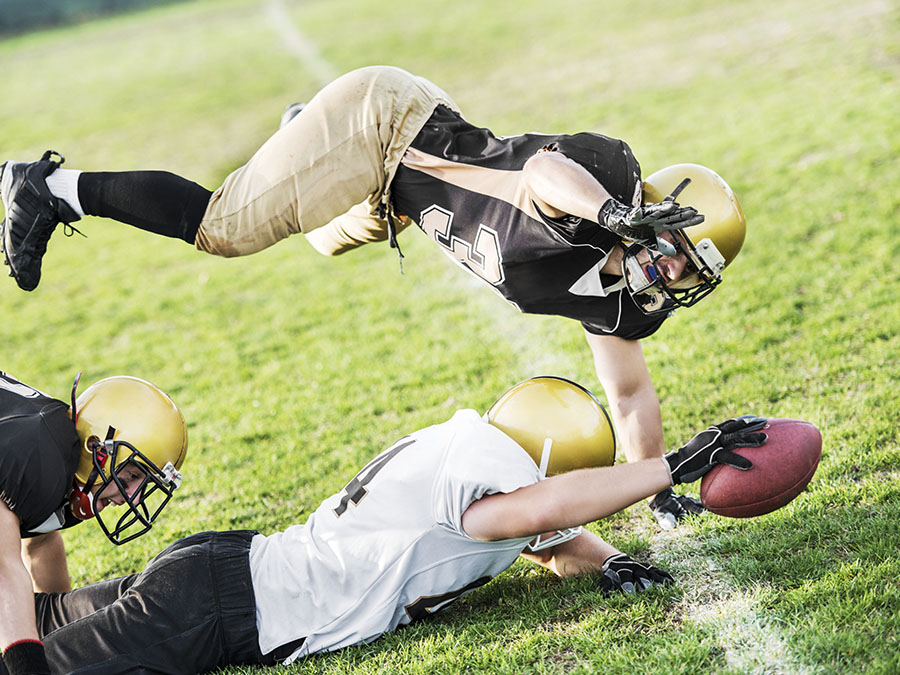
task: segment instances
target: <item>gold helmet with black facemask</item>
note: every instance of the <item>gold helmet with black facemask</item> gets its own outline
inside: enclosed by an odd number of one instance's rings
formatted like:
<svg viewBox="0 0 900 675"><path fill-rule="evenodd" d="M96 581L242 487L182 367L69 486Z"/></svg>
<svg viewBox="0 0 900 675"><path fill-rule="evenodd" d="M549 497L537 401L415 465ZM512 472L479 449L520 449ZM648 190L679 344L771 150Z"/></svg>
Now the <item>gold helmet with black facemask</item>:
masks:
<svg viewBox="0 0 900 675"><path fill-rule="evenodd" d="M746 219L739 201L727 183L711 169L697 164L677 164L657 171L644 180L643 199L645 204L662 202L674 192L676 201L682 206L692 206L705 217L702 223L670 232L676 250L685 254L688 262L684 272L676 281L669 281L656 265L660 257L658 253L651 253L649 262L641 262L638 257L644 247L636 244L628 247L623 258L623 270L629 292L645 314L667 313L679 307L691 307L711 292L722 280L722 271L735 259L743 244L746 232Z"/></svg>
<svg viewBox="0 0 900 675"><path fill-rule="evenodd" d="M182 476L179 471L185 458L188 441L186 423L180 410L164 392L149 382L134 377L114 376L96 382L75 398L77 379L73 387L71 412L82 447L70 504L74 515L81 519L96 517L106 536L115 544L122 544L147 532L180 485ZM112 527L107 525L108 514L97 509L97 496L113 484L126 509ZM126 481L125 476L137 476L139 483Z"/></svg>

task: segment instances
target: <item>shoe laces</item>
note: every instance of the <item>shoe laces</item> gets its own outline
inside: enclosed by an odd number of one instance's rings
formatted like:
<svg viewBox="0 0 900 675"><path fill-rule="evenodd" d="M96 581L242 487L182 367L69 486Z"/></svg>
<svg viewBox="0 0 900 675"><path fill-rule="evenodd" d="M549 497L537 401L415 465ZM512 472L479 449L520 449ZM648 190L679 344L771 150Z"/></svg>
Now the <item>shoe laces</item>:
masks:
<svg viewBox="0 0 900 675"><path fill-rule="evenodd" d="M89 238L85 234L75 227L69 223L63 223L63 232L66 237L72 237L76 233L80 235L85 238Z"/></svg>

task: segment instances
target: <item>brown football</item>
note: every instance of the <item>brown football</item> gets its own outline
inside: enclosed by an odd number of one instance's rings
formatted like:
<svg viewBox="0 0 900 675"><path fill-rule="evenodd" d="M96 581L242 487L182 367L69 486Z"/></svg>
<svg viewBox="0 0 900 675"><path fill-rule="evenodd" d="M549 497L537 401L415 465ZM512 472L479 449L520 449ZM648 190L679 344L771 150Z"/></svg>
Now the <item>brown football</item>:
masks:
<svg viewBox="0 0 900 675"><path fill-rule="evenodd" d="M711 512L730 517L743 518L762 515L782 507L795 498L811 480L820 460L822 440L819 430L808 422L794 419L779 418L770 420L762 430L769 436L767 442L758 448L739 448L733 451L754 463L751 469L742 471L727 465L718 465L702 478L700 493L702 503Z"/></svg>

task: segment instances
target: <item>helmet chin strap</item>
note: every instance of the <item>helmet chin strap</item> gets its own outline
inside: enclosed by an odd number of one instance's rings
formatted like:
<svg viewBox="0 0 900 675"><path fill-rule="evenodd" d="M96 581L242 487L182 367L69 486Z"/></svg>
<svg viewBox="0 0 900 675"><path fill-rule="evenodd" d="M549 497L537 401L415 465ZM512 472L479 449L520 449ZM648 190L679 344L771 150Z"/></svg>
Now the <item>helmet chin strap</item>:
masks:
<svg viewBox="0 0 900 675"><path fill-rule="evenodd" d="M542 450L541 461L539 469L542 476L546 477L553 443L552 439L548 437L549 438L545 438Z"/></svg>
<svg viewBox="0 0 900 675"><path fill-rule="evenodd" d="M77 424L78 412L77 407L76 396L76 392L82 373L80 370L75 376L71 392L71 398L72 420L73 424Z"/></svg>
<svg viewBox="0 0 900 675"><path fill-rule="evenodd" d="M538 552L544 550L573 539L581 534L582 529L579 525L578 527L561 530L545 538L543 534L537 536L529 543L527 547L530 552ZM539 469L542 477L546 477L552 449L553 439L547 436L544 441Z"/></svg>
<svg viewBox="0 0 900 675"><path fill-rule="evenodd" d="M75 482L69 498L69 502L72 513L78 520L87 520L96 516L96 496L91 491L100 473L96 466L92 470L86 483L82 486ZM95 439L87 441L95 462L95 466L98 462L102 468L108 459L108 455L106 451L106 443L101 443ZM107 432L107 441L111 440L117 430L110 426ZM76 413L74 407L74 392L81 374L79 373L73 386L73 418ZM98 452L98 448L103 448L103 452Z"/></svg>

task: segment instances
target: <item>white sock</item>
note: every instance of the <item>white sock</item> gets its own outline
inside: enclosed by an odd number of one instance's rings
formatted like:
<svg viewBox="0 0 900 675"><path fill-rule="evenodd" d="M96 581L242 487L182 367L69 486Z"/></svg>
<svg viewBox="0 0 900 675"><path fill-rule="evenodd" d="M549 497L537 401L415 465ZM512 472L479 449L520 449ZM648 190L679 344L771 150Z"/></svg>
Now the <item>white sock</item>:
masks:
<svg viewBox="0 0 900 675"><path fill-rule="evenodd" d="M54 172L49 175L46 180L47 185L50 191L54 196L67 202L72 209L81 217L85 215L78 196L78 180L82 171L80 170L57 168Z"/></svg>

